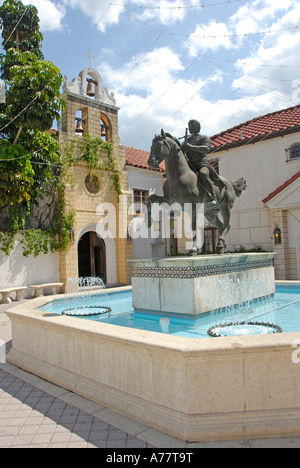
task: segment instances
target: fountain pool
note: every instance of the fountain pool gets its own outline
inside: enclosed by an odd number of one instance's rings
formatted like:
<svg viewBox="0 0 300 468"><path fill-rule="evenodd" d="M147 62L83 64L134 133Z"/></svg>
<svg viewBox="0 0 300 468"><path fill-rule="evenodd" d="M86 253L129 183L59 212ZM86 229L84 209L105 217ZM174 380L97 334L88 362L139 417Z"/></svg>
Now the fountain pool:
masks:
<svg viewBox="0 0 300 468"><path fill-rule="evenodd" d="M283 333L211 338L206 333L211 321L210 313L194 319L185 316L186 329L177 329L176 317L154 315L150 321L146 314L134 321L130 288L107 291L108 307L112 307L112 314L107 319L103 313L96 319L62 315L61 311L72 307L70 303L74 298L68 297L67 303L58 296L50 303L48 297L38 298L21 304L7 312L12 324L12 348L7 357L7 361L40 377L144 424L188 442L292 436L300 434L300 322L299 317L300 284L277 284L274 298L278 325L283 328ZM123 312L115 315L113 311L117 304ZM106 306L95 294L97 301L96 306Z"/></svg>
<svg viewBox="0 0 300 468"><path fill-rule="evenodd" d="M102 290L99 294L95 294L91 291L89 296L75 297L69 297L65 299L58 299L44 305L40 310L56 314L62 314L65 309L78 309L78 316L85 319L113 325L170 334L170 335L191 338L206 338L209 336L207 332L211 325L211 313L205 313L200 316L180 316L179 314L146 312L135 312L132 305L132 293L130 289L123 291L117 292ZM272 298L272 303L276 317L276 324L285 332L300 331L300 285L277 284L275 294ZM268 312L260 311L261 304L258 300L253 302L257 309L257 313L253 309L253 316L257 318L262 322L269 322ZM268 333L268 329L262 327L258 327L253 329L253 334L262 333ZM100 303L105 308L110 308L112 311L100 310L98 315L96 306ZM81 311L86 313L86 316L81 316Z"/></svg>

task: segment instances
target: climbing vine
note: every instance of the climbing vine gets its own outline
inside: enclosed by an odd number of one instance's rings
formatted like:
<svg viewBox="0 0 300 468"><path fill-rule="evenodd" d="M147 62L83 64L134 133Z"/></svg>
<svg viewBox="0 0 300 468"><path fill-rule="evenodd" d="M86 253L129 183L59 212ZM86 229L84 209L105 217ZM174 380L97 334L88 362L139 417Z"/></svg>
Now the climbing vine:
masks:
<svg viewBox="0 0 300 468"><path fill-rule="evenodd" d="M113 144L110 142L104 142L100 137L96 138L92 138L88 135L86 135L78 141L67 142L64 149L64 163L70 166L74 164L78 161L83 161L87 163L88 169L91 177L93 169L103 173L108 173L108 177L112 180L113 185L118 197L121 193L120 175L120 171L118 167L117 162L113 155Z"/></svg>
<svg viewBox="0 0 300 468"><path fill-rule="evenodd" d="M99 138L93 139L89 136L84 136L79 142L75 140L66 143L62 150L57 141L51 149L52 163L47 165L48 175L38 187L40 197L34 197L34 204L32 208L29 200L33 199L29 194L24 201L19 194L22 187L17 191L18 195L11 203L7 211L9 217L5 218L3 210L0 210L6 229L2 228L0 235L0 250L9 255L15 246L16 237L22 245L24 256L45 254L66 248L70 242L70 233L75 221L76 214L74 210L67 212L66 185L74 185L73 167L80 161L86 162L90 175L96 170L103 174L106 173L111 180L118 199L121 192L121 175L116 160L113 155L113 148L112 143L105 142ZM30 170L38 175L37 160L35 166L28 161L30 174ZM24 185L24 181L20 178L20 185ZM43 171L45 171L45 162L43 162ZM46 139L53 138L48 135Z"/></svg>

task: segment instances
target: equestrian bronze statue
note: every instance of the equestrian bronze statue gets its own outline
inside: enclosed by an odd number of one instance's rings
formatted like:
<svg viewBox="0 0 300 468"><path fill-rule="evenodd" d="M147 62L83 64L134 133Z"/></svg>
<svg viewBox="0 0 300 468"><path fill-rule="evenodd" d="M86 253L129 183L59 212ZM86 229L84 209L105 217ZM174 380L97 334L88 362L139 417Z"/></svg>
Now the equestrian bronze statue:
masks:
<svg viewBox="0 0 300 468"><path fill-rule="evenodd" d="M148 202L149 221L151 217L151 204L156 203L161 204L166 202L169 206L176 204L183 209L185 204L192 204L193 208L192 225L193 233L197 230L196 203L204 204L204 216L211 225L217 228L219 236L216 252L221 255L226 249L225 238L230 229L230 218L235 199L240 196L246 188L246 182L243 177L233 183L218 174L206 158L211 148L211 142L208 137L200 135L200 123L192 119L189 123L190 136L186 131L183 144L176 138L162 130L160 135L153 139L151 150L148 162L150 168L157 169L161 162L165 160L166 172L166 177L163 188L163 196L151 195ZM189 254L196 255L200 250L194 245Z"/></svg>

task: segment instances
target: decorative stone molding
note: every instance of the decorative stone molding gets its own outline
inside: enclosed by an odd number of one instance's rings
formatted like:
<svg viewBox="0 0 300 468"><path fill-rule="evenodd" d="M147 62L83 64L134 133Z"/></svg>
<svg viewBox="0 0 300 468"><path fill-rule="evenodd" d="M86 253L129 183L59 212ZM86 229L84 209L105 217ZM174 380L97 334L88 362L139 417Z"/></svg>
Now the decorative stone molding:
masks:
<svg viewBox="0 0 300 468"><path fill-rule="evenodd" d="M93 68L89 67L80 72L78 76L74 78L72 82L69 82L67 75L64 77L64 81L63 92L70 93L84 97L88 97L87 94L87 79L89 75L96 83L95 86L95 101L112 106L116 106L116 101L112 92L110 93L106 87L103 84L101 76L98 71Z"/></svg>

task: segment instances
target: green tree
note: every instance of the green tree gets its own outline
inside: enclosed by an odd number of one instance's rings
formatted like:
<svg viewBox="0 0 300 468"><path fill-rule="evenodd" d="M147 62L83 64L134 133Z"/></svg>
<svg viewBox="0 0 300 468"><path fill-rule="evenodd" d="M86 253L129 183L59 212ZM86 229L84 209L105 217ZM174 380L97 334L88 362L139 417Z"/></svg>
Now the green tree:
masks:
<svg viewBox="0 0 300 468"><path fill-rule="evenodd" d="M60 98L60 89L63 79L58 69L49 61L45 61L41 49L41 42L43 37L39 30L39 21L37 9L33 6L24 6L20 0L6 0L0 8L0 25L3 40L2 45L6 54L1 54L1 78L5 81L7 89L6 104L0 106L0 134L16 144L23 129L29 129L46 130L50 128L54 119L59 119L62 102Z"/></svg>
<svg viewBox="0 0 300 468"><path fill-rule="evenodd" d="M25 6L20 0L6 0L0 8L0 26L3 40L2 45L4 53L0 54L1 66L1 77L4 81L6 86L6 101L0 105L0 211L2 222L1 229L9 233L14 234L30 225L30 218L33 207L39 204L42 198L48 197L54 201L48 215L40 225L42 230L51 229L55 219L56 235L58 231L58 213L53 213L53 206L58 207L57 194L58 189L55 185L59 171L58 166L60 155L60 147L56 136L48 132L52 125L54 119L59 120L61 107L64 103L60 98L60 90L63 80L59 70L49 61L44 60L41 48L42 35L39 30L39 21L37 9L31 5Z"/></svg>

